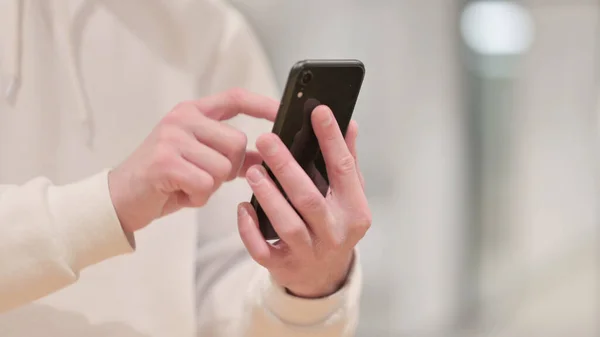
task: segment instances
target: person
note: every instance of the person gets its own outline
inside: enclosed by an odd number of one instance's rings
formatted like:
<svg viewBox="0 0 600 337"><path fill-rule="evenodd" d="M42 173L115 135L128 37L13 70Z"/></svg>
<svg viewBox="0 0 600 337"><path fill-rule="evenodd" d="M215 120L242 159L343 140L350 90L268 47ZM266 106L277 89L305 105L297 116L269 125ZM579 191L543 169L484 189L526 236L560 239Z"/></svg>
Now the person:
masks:
<svg viewBox="0 0 600 337"><path fill-rule="evenodd" d="M267 132L278 107L276 101L241 90L224 90L236 86L273 97L276 92L265 55L241 16L229 6L219 1L160 1L128 2L106 0L96 1L1 2L0 20L3 24L1 76L6 91L0 107L0 181L22 184L0 187L0 335L9 336L59 335L64 336L307 336L350 336L356 328L361 277L354 246L370 226L370 215L355 158L356 124L352 124L344 141L327 108L321 107L313 112L313 122L333 177L331 192L324 199L307 180L277 138ZM282 237L282 243L270 246L259 234L252 209L242 202L254 191ZM271 165L302 217L295 213L257 164L263 159ZM182 103L171 109L172 103L201 95L206 98ZM257 143L257 152L245 149L247 144ZM247 181L233 178L238 174L247 176Z"/></svg>

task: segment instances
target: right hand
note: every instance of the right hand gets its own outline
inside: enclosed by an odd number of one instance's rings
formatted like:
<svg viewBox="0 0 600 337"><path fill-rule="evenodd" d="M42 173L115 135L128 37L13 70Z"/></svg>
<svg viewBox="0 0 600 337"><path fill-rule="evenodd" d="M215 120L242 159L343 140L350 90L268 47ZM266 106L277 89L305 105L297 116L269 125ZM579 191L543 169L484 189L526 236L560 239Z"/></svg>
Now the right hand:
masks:
<svg viewBox="0 0 600 337"><path fill-rule="evenodd" d="M109 187L112 201L122 226L126 232L134 232L144 227L154 220L185 207L202 207L223 182L234 179L238 174L243 175L248 167L260 163L261 159L257 152L246 152L247 138L244 133L222 122L241 113L254 117L274 121L279 104L274 100L242 90L236 89L195 101L180 103L166 115L134 153L120 165L109 173Z"/></svg>

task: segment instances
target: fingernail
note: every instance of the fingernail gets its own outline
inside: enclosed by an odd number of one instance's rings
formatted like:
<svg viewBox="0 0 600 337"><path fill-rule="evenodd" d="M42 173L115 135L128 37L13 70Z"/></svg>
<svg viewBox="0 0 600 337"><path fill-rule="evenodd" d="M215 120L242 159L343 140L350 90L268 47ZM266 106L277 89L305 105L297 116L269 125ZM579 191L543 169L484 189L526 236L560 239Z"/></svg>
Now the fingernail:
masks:
<svg viewBox="0 0 600 337"><path fill-rule="evenodd" d="M244 206L243 205L239 205L238 208L238 216L243 217L247 216L248 214L248 213Z"/></svg>
<svg viewBox="0 0 600 337"><path fill-rule="evenodd" d="M328 109L327 108L327 113L325 117L323 117L322 122L322 126L329 126L331 124L333 117L332 112Z"/></svg>
<svg viewBox="0 0 600 337"><path fill-rule="evenodd" d="M264 177L263 172L262 174L261 170L256 167L252 167L248 170L247 175L247 179L252 183L257 183L261 181Z"/></svg>
<svg viewBox="0 0 600 337"><path fill-rule="evenodd" d="M240 173L244 166L244 164L246 157L246 152L244 152L242 156L242 158L240 162L240 165L236 171L236 173L234 177L238 177L240 174Z"/></svg>

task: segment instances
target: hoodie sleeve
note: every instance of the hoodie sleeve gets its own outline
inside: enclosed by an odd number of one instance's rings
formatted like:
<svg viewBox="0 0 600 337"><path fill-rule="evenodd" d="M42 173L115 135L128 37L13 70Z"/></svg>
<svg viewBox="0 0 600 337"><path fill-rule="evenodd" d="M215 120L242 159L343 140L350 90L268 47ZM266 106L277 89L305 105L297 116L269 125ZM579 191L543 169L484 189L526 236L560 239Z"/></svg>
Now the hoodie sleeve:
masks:
<svg viewBox="0 0 600 337"><path fill-rule="evenodd" d="M86 267L113 256L133 251L133 238L124 234L117 217L109 195L107 172L103 172L85 180L65 186L54 186L47 178L36 178L21 186L7 185L0 185L0 313L52 293L76 281L81 270Z"/></svg>
<svg viewBox="0 0 600 337"><path fill-rule="evenodd" d="M198 276L197 290L199 290L198 335L204 336L269 337L347 337L354 336L359 314L358 307L361 283L361 271L358 266L357 257L347 282L342 289L328 297L319 299L302 299L290 295L273 281L268 271L255 263L246 256L244 248L235 236L212 245L208 245L200 250L206 253L203 257L205 271ZM211 256L213 263L206 263Z"/></svg>
<svg viewBox="0 0 600 337"><path fill-rule="evenodd" d="M239 202L250 200L251 191L246 182L240 179L221 187L206 206L199 211L199 221L196 263L197 335L208 336L265 337L276 336L296 337L305 336L353 336L356 330L361 283L361 271L357 256L348 281L340 291L326 298L311 300L298 298L290 295L272 280L268 271L251 260L237 233L236 206ZM234 87L239 87L280 99L269 64L258 42L242 17L236 11L230 11L219 54L215 58L219 60L213 72L211 91L218 92ZM253 147L258 135L270 131L272 123L240 116L232 121L235 126L247 133L249 147Z"/></svg>

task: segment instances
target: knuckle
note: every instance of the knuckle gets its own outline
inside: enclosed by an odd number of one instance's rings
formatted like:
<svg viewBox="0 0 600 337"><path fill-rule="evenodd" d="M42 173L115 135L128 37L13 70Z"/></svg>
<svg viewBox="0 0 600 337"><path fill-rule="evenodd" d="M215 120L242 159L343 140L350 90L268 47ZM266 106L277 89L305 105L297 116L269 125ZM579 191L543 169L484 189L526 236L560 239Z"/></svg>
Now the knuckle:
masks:
<svg viewBox="0 0 600 337"><path fill-rule="evenodd" d="M266 268L267 259L266 258L264 255L256 253L253 253L252 256L253 260L258 264Z"/></svg>
<svg viewBox="0 0 600 337"><path fill-rule="evenodd" d="M244 100L248 93L247 90L237 87L228 90L225 95L233 104L239 104L244 101Z"/></svg>
<svg viewBox="0 0 600 337"><path fill-rule="evenodd" d="M367 210L360 213L355 216L354 219L353 223L354 223L353 227L354 231L358 232L362 234L366 233L370 228L372 223L372 217L371 213Z"/></svg>
<svg viewBox="0 0 600 337"><path fill-rule="evenodd" d="M216 184L216 183L213 177L209 175L207 175L202 178L198 180L198 190L199 194L209 195L215 188Z"/></svg>
<svg viewBox="0 0 600 337"><path fill-rule="evenodd" d="M174 162L172 153L168 146L160 145L155 148L154 154L153 152L152 166L154 170L159 172L168 173L173 165Z"/></svg>
<svg viewBox="0 0 600 337"><path fill-rule="evenodd" d="M324 136L325 140L331 142L335 141L338 136L335 132L333 132L330 130L328 130L325 134ZM332 128L332 124L330 124L329 128Z"/></svg>
<svg viewBox="0 0 600 337"><path fill-rule="evenodd" d="M191 175L187 174L183 176L180 180L181 189L186 192L191 200L196 204L201 203L205 203L210 196L214 188L215 183L213 177L205 173L201 174L193 174Z"/></svg>
<svg viewBox="0 0 600 337"><path fill-rule="evenodd" d="M266 203L273 203L279 196L279 191L271 186L270 185L272 184L264 183L264 178L263 181L256 184L251 188L254 190L255 194L259 195L264 201Z"/></svg>
<svg viewBox="0 0 600 337"><path fill-rule="evenodd" d="M176 111L171 111L163 117L160 124L163 125L171 125L178 124L180 119L179 115L174 112Z"/></svg>
<svg viewBox="0 0 600 337"><path fill-rule="evenodd" d="M172 110L173 113L180 113L189 111L195 107L194 103L190 101L183 101L178 103L177 103Z"/></svg>
<svg viewBox="0 0 600 337"><path fill-rule="evenodd" d="M355 160L353 156L349 154L348 154L339 159L337 163L335 163L334 168L335 172L340 175L346 175L354 172L356 168L355 165Z"/></svg>
<svg viewBox="0 0 600 337"><path fill-rule="evenodd" d="M297 198L297 207L303 209L307 211L317 211L322 209L323 207L323 202L322 198L314 194L307 194Z"/></svg>
<svg viewBox="0 0 600 337"><path fill-rule="evenodd" d="M233 169L232 163L228 160L223 160L219 165L219 169L218 167L217 172L215 175L215 180L219 181L220 182L227 180L232 173Z"/></svg>
<svg viewBox="0 0 600 337"><path fill-rule="evenodd" d="M345 247L344 246L346 239L340 236L331 236L328 241L328 245L331 250L336 251L340 250Z"/></svg>
<svg viewBox="0 0 600 337"><path fill-rule="evenodd" d="M168 143L176 143L178 138L178 137L177 133L173 127L167 127L163 126L158 129L156 133L157 140L158 142L163 144Z"/></svg>
<svg viewBox="0 0 600 337"><path fill-rule="evenodd" d="M264 267L267 267L269 264L269 255L267 250L263 251L256 251L252 253L252 257L255 262Z"/></svg>
<svg viewBox="0 0 600 337"><path fill-rule="evenodd" d="M194 109L194 104L188 101L184 101L176 104L169 113L165 116L163 120L167 123L171 124L175 124L179 123L184 116Z"/></svg>
<svg viewBox="0 0 600 337"><path fill-rule="evenodd" d="M287 171L288 168L290 164L290 162L286 160L278 160L274 163L272 163L272 165L270 167L273 172L278 172L276 173L280 174L284 172Z"/></svg>
<svg viewBox="0 0 600 337"><path fill-rule="evenodd" d="M343 230L336 229L337 226L334 225L336 222L335 216L331 213L328 212L326 217L325 217L328 229L322 239L324 241L324 245L330 250L337 251L344 248L348 237L347 231Z"/></svg>
<svg viewBox="0 0 600 337"><path fill-rule="evenodd" d="M338 233L334 233L331 231L327 231L323 236L319 238L319 246L320 246L319 250L322 251L336 252L344 248L346 240L346 237Z"/></svg>
<svg viewBox="0 0 600 337"><path fill-rule="evenodd" d="M298 241L302 239L303 235L304 229L300 224L293 224L295 225L290 225L280 230L280 236L287 239L288 240Z"/></svg>

